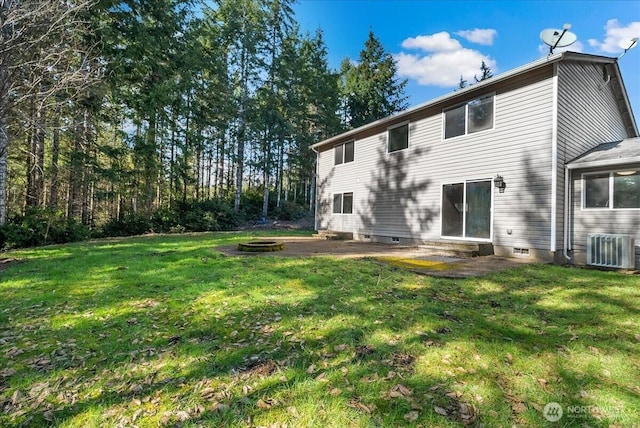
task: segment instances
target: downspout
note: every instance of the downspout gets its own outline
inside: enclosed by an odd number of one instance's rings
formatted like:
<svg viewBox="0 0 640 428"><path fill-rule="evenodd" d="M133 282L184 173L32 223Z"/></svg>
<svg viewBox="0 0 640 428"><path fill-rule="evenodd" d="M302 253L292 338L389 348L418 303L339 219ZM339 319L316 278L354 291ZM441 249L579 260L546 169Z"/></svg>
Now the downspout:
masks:
<svg viewBox="0 0 640 428"><path fill-rule="evenodd" d="M313 195L314 203L314 230L318 232L318 191L317 186L318 188L318 182L317 182L319 174L319 152L315 147L311 147L312 150L316 155L315 175L314 180L314 197Z"/></svg>
<svg viewBox="0 0 640 428"><path fill-rule="evenodd" d="M563 256L568 262L572 258L568 255L568 251L571 250L569 241L570 227L571 194L571 170L565 165L564 175L565 179L565 190L564 211L564 215L563 230L564 234L563 245Z"/></svg>
<svg viewBox="0 0 640 428"><path fill-rule="evenodd" d="M557 186L558 148L558 67L557 63L554 63L553 85L552 89L553 93L552 102L552 132L551 141L552 145L551 180L551 216L550 251L555 253L557 249L557 217Z"/></svg>

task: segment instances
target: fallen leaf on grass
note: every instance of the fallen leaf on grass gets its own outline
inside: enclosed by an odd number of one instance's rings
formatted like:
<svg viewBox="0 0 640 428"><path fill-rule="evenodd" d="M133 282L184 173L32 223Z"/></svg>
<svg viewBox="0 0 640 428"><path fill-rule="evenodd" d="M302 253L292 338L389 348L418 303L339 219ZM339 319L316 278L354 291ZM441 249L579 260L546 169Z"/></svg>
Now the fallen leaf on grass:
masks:
<svg viewBox="0 0 640 428"><path fill-rule="evenodd" d="M518 414L523 413L527 410L527 406L522 402L516 402L511 405L511 407L514 413Z"/></svg>
<svg viewBox="0 0 640 428"><path fill-rule="evenodd" d="M410 411L403 416L405 420L412 422L416 421L417 420L419 416L419 412L417 411Z"/></svg>
<svg viewBox="0 0 640 428"><path fill-rule="evenodd" d="M12 368L6 368L1 371L0 372L0 376L3 377L9 377L14 375L18 372L14 369Z"/></svg>
<svg viewBox="0 0 640 428"><path fill-rule="evenodd" d="M478 413L477 409L473 404L467 403L460 403L460 417L461 421L464 425L468 425L472 423L477 419Z"/></svg>
<svg viewBox="0 0 640 428"><path fill-rule="evenodd" d="M188 412L184 411L179 411L175 413L176 418L181 422L187 421L190 417Z"/></svg>
<svg viewBox="0 0 640 428"><path fill-rule="evenodd" d="M443 408L438 406L434 406L434 408L435 412L443 416L448 416L448 414L447 410Z"/></svg>
<svg viewBox="0 0 640 428"><path fill-rule="evenodd" d="M589 346L588 349L593 353L597 355L601 354L600 353L599 349L593 346Z"/></svg>
<svg viewBox="0 0 640 428"><path fill-rule="evenodd" d="M264 399L259 399L256 404L259 408L264 409L270 409L276 404L275 401L275 400L270 399L262 400Z"/></svg>
<svg viewBox="0 0 640 428"><path fill-rule="evenodd" d="M450 392L445 394L445 395L451 398L455 399L459 398L464 394L460 391L454 391Z"/></svg>
<svg viewBox="0 0 640 428"><path fill-rule="evenodd" d="M221 413L226 411L230 408L229 407L228 405L216 402L212 405L212 411L217 412L221 412Z"/></svg>
<svg viewBox="0 0 640 428"><path fill-rule="evenodd" d="M371 414L375 408L375 405L366 405L362 403L359 399L352 399L347 403L347 407L348 406L355 409L360 410L368 414Z"/></svg>
<svg viewBox="0 0 640 428"><path fill-rule="evenodd" d="M14 346L5 352L5 356L8 358L13 358L25 352L21 349Z"/></svg>
<svg viewBox="0 0 640 428"><path fill-rule="evenodd" d="M330 395L335 396L340 395L342 392L343 391L339 388L334 388L329 391L329 393Z"/></svg>
<svg viewBox="0 0 640 428"><path fill-rule="evenodd" d="M310 365L307 369L306 372L310 374L314 373L316 371L316 367L315 364Z"/></svg>
<svg viewBox="0 0 640 428"><path fill-rule="evenodd" d="M397 384L399 385L395 385L389 393L389 397L394 398L407 397L412 395L413 391L405 386L401 384Z"/></svg>
<svg viewBox="0 0 640 428"><path fill-rule="evenodd" d="M216 392L217 391L213 388L209 387L205 388L200 392L200 395L203 399L210 400L214 398L215 398Z"/></svg>
<svg viewBox="0 0 640 428"><path fill-rule="evenodd" d="M24 396L20 390L16 390L12 395L11 399L11 403L14 407L15 406L21 402L23 400Z"/></svg>

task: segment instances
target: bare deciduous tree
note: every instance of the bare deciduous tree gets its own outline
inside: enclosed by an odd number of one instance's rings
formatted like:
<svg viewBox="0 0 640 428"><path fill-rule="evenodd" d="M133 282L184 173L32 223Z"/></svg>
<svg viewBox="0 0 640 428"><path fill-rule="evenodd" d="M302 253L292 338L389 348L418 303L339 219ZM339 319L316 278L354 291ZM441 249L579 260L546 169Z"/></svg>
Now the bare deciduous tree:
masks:
<svg viewBox="0 0 640 428"><path fill-rule="evenodd" d="M44 114L47 105L54 103L57 94L65 93L67 98L72 98L88 84L96 79L96 63L86 37L86 15L95 0L0 0L0 225L5 224L7 216L6 194L7 186L7 153L9 148L10 136L8 118L10 113L21 116L20 106L36 100L35 107L40 114Z"/></svg>

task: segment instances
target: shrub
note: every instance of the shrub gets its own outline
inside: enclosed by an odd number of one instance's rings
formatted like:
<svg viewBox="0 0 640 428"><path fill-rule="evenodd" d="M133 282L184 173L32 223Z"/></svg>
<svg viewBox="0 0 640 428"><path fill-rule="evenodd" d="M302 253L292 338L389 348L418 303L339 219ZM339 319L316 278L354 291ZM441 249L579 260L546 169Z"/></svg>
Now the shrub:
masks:
<svg viewBox="0 0 640 428"><path fill-rule="evenodd" d="M230 230L236 227L240 222L241 215L235 213L231 205L223 201L211 200L206 201L194 201L181 204L179 208L180 225L184 226L185 229L191 231L207 231Z"/></svg>
<svg viewBox="0 0 640 428"><path fill-rule="evenodd" d="M274 215L278 220L287 221L293 221L301 219L305 217L308 213L308 207L304 206L292 201L282 201L281 206L274 211Z"/></svg>
<svg viewBox="0 0 640 428"><path fill-rule="evenodd" d="M180 224L180 217L178 212L174 209L164 208L160 208L153 213L151 217L151 227L154 232L162 233L171 232L172 228L173 228Z"/></svg>
<svg viewBox="0 0 640 428"><path fill-rule="evenodd" d="M103 226L100 236L105 237L127 236L140 235L153 230L153 225L150 219L136 214L130 214L118 219L112 219Z"/></svg>
<svg viewBox="0 0 640 428"><path fill-rule="evenodd" d="M0 248L5 249L31 247L42 245L73 242L87 239L90 235L90 231L88 227L73 219L65 218L63 214L49 210L32 208L26 211L25 214L15 215L8 219L8 223L0 227Z"/></svg>
<svg viewBox="0 0 640 428"><path fill-rule="evenodd" d="M243 192L240 203L240 209L243 215L244 219L257 219L262 217L263 201L263 191L256 189L252 189ZM234 204L230 204L232 208Z"/></svg>

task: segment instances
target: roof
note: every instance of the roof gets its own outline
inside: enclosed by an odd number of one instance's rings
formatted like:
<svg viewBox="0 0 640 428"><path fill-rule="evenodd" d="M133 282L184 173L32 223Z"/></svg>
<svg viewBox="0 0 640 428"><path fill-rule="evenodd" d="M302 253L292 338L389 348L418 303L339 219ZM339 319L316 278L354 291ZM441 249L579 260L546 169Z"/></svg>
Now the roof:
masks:
<svg viewBox="0 0 640 428"><path fill-rule="evenodd" d="M640 163L640 136L633 138L629 138L619 141L600 144L567 164L567 169L577 169L601 167L608 167L634 163Z"/></svg>
<svg viewBox="0 0 640 428"><path fill-rule="evenodd" d="M400 120L422 110L426 110L439 103L464 97L468 93L484 87L489 88L499 82L516 77L563 60L575 60L614 65L614 73L619 86L616 87L621 112L628 114L627 118L629 135L639 135L637 126L631 110L630 103L621 77L616 58L607 57L571 52L564 52L553 54L548 56L495 76L477 83L433 99L424 103L379 120L370 123L324 140L311 146L311 149L316 150L320 147L337 142L344 139L349 138L368 130L395 121Z"/></svg>

